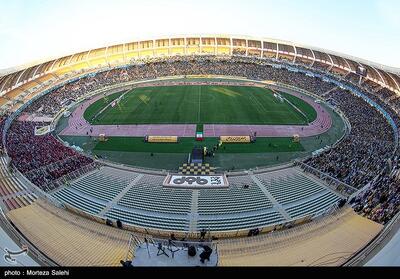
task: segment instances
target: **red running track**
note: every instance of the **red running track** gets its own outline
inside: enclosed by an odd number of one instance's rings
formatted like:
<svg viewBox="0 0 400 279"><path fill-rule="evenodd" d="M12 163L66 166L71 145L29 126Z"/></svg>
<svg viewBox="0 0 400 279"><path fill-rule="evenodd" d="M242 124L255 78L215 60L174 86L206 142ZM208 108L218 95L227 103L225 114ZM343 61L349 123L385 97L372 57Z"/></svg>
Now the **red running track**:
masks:
<svg viewBox="0 0 400 279"><path fill-rule="evenodd" d="M80 105L71 115L68 122L68 126L59 134L63 136L96 136L103 134L111 136L143 137L147 135L171 136L188 137L195 137L196 128L196 124L152 124L148 125L144 124L136 125L91 125L84 119L83 114L88 107L96 101L104 97L104 94L96 96ZM235 135L252 135L255 131L259 137L290 137L296 134L302 137L312 136L324 133L329 130L332 124L332 120L329 113L319 104L315 103L311 98L291 91L290 94L302 99L313 107L317 113L317 118L311 123L307 125L245 125L205 124L203 128L205 137L213 137ZM248 82L247 86L255 86L256 84ZM241 85L245 85L242 81Z"/></svg>

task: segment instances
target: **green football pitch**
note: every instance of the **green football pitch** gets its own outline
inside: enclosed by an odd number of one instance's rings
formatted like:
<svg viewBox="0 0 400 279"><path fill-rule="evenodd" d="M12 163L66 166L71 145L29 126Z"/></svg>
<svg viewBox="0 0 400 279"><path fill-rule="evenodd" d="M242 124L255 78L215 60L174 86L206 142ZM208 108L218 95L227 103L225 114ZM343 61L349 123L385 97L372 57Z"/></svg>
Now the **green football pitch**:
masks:
<svg viewBox="0 0 400 279"><path fill-rule="evenodd" d="M143 152L166 153L190 153L195 146L205 146L210 149L219 143L218 138L207 138L201 142L195 141L195 138L180 138L179 143L144 143L143 137L111 137L105 142L98 142L95 146L94 150L109 151ZM292 138L258 138L256 142L251 144L239 143L235 143L223 144L217 153L251 153L274 152L287 152L304 151L304 149L300 143L293 143Z"/></svg>
<svg viewBox="0 0 400 279"><path fill-rule="evenodd" d="M239 86L201 85L188 85L186 86L163 86L139 88L134 89L127 93L120 92L101 99L89 106L84 113L84 118L92 124L96 125L107 124L181 124L185 123L192 124L258 124L281 125L302 125L314 121L317 115L313 107L302 100L289 94L279 92L286 100L282 102L274 96L274 92L269 89L257 87ZM115 100L119 100L115 106L109 106Z"/></svg>

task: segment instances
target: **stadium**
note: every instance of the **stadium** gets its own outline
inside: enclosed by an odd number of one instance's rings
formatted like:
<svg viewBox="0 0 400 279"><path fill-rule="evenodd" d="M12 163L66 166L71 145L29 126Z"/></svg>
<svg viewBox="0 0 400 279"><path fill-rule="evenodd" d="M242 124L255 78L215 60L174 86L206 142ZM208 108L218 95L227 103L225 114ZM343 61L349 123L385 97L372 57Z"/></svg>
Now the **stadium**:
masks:
<svg viewBox="0 0 400 279"><path fill-rule="evenodd" d="M400 206L398 158L400 70L332 51L281 40L243 36L202 34L153 38L103 47L23 66L0 74L1 134L1 221L3 233L22 248L34 263L44 266L161 266L227 266L272 265L329 266L360 265L396 223ZM16 260L9 251L8 262Z"/></svg>

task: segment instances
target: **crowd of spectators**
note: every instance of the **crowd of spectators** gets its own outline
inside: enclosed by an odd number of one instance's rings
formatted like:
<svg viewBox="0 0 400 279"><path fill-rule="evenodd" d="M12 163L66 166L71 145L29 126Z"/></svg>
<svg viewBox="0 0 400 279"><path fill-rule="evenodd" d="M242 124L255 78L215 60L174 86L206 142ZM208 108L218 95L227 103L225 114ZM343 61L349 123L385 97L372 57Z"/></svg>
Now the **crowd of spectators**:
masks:
<svg viewBox="0 0 400 279"><path fill-rule="evenodd" d="M167 59L163 58L155 59L147 63L137 64L127 67L114 69L86 77L72 83L63 86L55 90L49 94L35 101L32 105L27 108L26 112L36 113L40 115L54 115L69 101L75 100L91 91L110 85L123 82L148 79L154 79L158 77L169 76L202 75L224 75L245 77L255 80L270 80L277 81L296 86L312 92L321 94L331 89L334 85L323 81L317 78L306 76L302 73L294 72L279 68L274 68L256 59L239 57L231 58L222 58L207 56L203 57L178 57Z"/></svg>
<svg viewBox="0 0 400 279"><path fill-rule="evenodd" d="M7 133L7 150L8 154L11 159L11 165L14 166L32 182L40 188L47 191L52 189L52 182L87 165L93 163L93 160L80 154L72 149L65 146L50 134L39 136L35 136L35 126L43 126L43 123L39 123L26 121L14 121Z"/></svg>
<svg viewBox="0 0 400 279"><path fill-rule="evenodd" d="M3 115L1 116L0 117L0 135L4 134L3 133L4 126L7 118L9 116L7 115ZM4 149L2 138L1 136L0 138L0 154L2 154Z"/></svg>
<svg viewBox="0 0 400 279"><path fill-rule="evenodd" d="M360 98L355 97L351 94L340 89L333 90L336 85L302 73L281 68L273 67L261 60L254 58L240 57L188 56L190 57L159 58L127 67L114 69L83 78L73 83L65 85L37 101L27 109L31 112L40 112L44 114L51 115L59 111L68 99L77 99L89 91L112 84L133 80L154 79L158 77L168 76L203 75L224 75L245 77L255 80L271 80L295 86L320 95L333 91L328 97L335 99L340 108L347 114L352 126L352 133L337 147L329 152L318 157L308 162L313 166L353 186L359 187L370 180L379 170L393 148L393 139L390 126L379 113ZM378 133L371 133L374 129ZM346 154L341 156L337 154Z"/></svg>
<svg viewBox="0 0 400 279"><path fill-rule="evenodd" d="M400 211L400 177L399 162L400 154L397 148L396 155L392 158L386 153L385 159L380 161L373 176L368 173L362 172L367 178L358 187L364 186L363 191L350 201L355 211L361 215L380 223L385 224ZM400 127L400 102L400 98L387 88L371 87L368 82L364 82L360 83L360 77L351 73L345 79L341 79L341 83L357 89L380 106L394 121L396 127ZM376 128L372 126L371 134L376 133ZM370 162L376 162L377 157L373 156ZM376 175L379 171L380 166L382 171L381 175ZM368 180L374 178L376 178L365 185ZM348 110L345 114L349 115ZM364 158L364 162L368 161ZM370 121L369 118L366 122Z"/></svg>
<svg viewBox="0 0 400 279"><path fill-rule="evenodd" d="M370 187L353 201L355 210L374 220L384 223L399 209L399 183L397 174L378 176L393 157L394 145L394 136L392 128L382 115L361 98L355 96L349 92L338 87L334 84L309 75L279 67L273 67L267 62L258 58L238 57L191 56L183 57L155 58L143 62L90 75L56 89L49 94L37 100L25 110L28 112L51 116L57 113L62 107L92 91L110 85L130 81L142 80L168 76L205 75L223 75L244 77L255 80L272 80L301 88L332 100L346 115L351 125L351 132L339 144L325 152L306 161L306 163L356 188L360 188L377 178ZM67 173L71 172L83 165L93 163L91 160L62 145L51 135L35 137L33 133L34 126L38 123L15 122L8 133L7 144L12 163L33 182L38 185L45 185ZM348 81L341 81L360 88L366 95L377 103L390 114L399 128L400 119L396 111L384 99L391 98L391 93L382 89L376 92L369 88L361 88L358 75L348 74ZM46 167L57 162L57 166L50 169ZM45 167L46 171L34 171ZM397 159L393 165L397 166Z"/></svg>
<svg viewBox="0 0 400 279"><path fill-rule="evenodd" d="M379 223L386 224L400 209L400 170L397 166L397 159L394 163L396 166L394 170L390 173L386 173L381 176L369 186L366 190L362 192L349 202L357 213Z"/></svg>
<svg viewBox="0 0 400 279"><path fill-rule="evenodd" d="M239 76L257 80L273 80L289 84L314 92L321 94L330 89L334 86L316 78L306 76L302 74L268 66L259 60L240 57L230 58L222 58L210 56L192 57L158 58L126 67L114 69L87 76L55 89L50 93L36 100L24 111L41 115L53 116L63 107L83 96L89 92L105 86L128 81L151 79L163 76L207 75L209 74L220 75ZM59 143L52 135L34 136L34 127L42 123L18 122L13 123L7 135L7 142L8 152L14 166L24 174L34 183L40 187L45 188L53 181L87 164L93 163L91 159L83 156Z"/></svg>
<svg viewBox="0 0 400 279"><path fill-rule="evenodd" d="M378 175L385 166L388 159L392 157L394 149L394 143L393 130L385 118L362 99L353 95L349 92L340 89L336 89L329 93L327 97L333 99L336 104L344 113L347 117L351 125L351 130L350 134L334 147L323 153L315 157L308 159L306 163L356 188L361 188Z"/></svg>

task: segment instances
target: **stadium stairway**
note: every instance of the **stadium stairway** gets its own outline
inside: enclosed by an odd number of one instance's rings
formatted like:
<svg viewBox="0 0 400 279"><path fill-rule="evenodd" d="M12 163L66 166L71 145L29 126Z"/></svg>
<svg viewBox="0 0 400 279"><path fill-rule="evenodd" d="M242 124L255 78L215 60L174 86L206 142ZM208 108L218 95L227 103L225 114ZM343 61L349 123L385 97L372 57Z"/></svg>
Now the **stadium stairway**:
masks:
<svg viewBox="0 0 400 279"><path fill-rule="evenodd" d="M117 204L126 193L143 177L143 174L139 174L136 178L121 191L114 199L109 202L106 206L99 214L101 216L105 216L105 215L113 206Z"/></svg>
<svg viewBox="0 0 400 279"><path fill-rule="evenodd" d="M330 89L324 93L319 96L324 97L328 95L332 92L336 90L337 89L339 88L336 86Z"/></svg>
<svg viewBox="0 0 400 279"><path fill-rule="evenodd" d="M198 222L199 215L198 212L198 201L199 191L197 190L193 190L192 196L191 207L191 212L189 216L190 219L189 224L189 232L197 232L198 230L197 226Z"/></svg>
<svg viewBox="0 0 400 279"><path fill-rule="evenodd" d="M317 213L326 209L331 205L336 203L340 200L341 196L326 186L320 181L296 168L289 169L291 170L278 171L272 174L258 174L253 178L260 182L260 187L269 194L283 212L287 214L288 219L299 218L306 215Z"/></svg>
<svg viewBox="0 0 400 279"><path fill-rule="evenodd" d="M258 185L263 192L268 198L271 202L276 210L287 220L290 220L290 216L289 215L282 206L282 205L278 203L275 199L262 184L255 175L251 174L250 175L251 179Z"/></svg>
<svg viewBox="0 0 400 279"><path fill-rule="evenodd" d="M7 166L6 159L3 155L0 159L0 197L2 202L4 206L4 210L7 211L15 209L29 205L37 199L37 197L31 190L27 189L19 179L13 174L9 171Z"/></svg>

